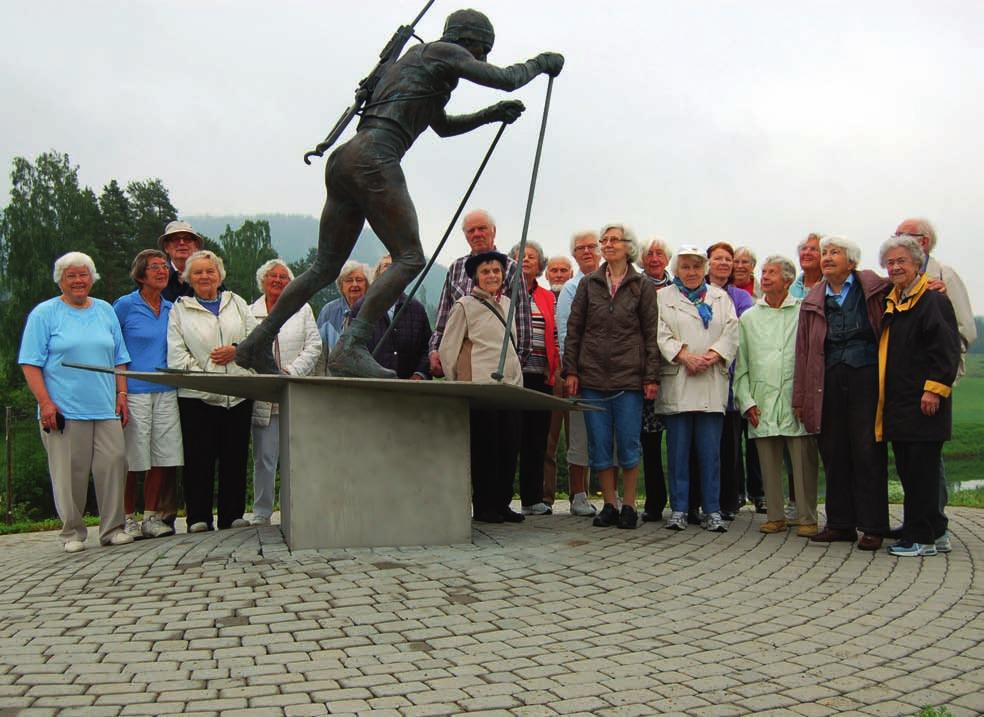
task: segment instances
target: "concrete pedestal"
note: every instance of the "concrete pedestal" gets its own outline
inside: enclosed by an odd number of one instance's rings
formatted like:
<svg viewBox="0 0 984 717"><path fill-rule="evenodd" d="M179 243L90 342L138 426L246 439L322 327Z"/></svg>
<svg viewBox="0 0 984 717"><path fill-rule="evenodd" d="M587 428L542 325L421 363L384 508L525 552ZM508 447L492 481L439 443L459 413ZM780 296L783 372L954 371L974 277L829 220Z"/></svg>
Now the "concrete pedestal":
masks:
<svg viewBox="0 0 984 717"><path fill-rule="evenodd" d="M182 372L153 373L120 371L116 373L148 381L280 404L281 527L290 549L309 549L450 544L470 541L470 460L469 409L554 410L591 410L580 404L514 386L496 384L260 375L236 376ZM111 373L112 369L76 366Z"/></svg>

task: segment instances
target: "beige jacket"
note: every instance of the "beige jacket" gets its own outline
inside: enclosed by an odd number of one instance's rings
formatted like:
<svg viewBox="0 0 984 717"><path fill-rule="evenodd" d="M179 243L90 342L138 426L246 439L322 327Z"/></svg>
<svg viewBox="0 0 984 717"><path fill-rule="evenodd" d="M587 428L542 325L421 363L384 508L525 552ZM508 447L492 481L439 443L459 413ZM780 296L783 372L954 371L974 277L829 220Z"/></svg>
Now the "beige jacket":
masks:
<svg viewBox="0 0 984 717"><path fill-rule="evenodd" d="M657 292L658 310L658 346L665 360L660 367L660 386L655 403L656 414L673 414L693 411L719 413L725 413L729 391L729 366L737 353L739 337L739 323L732 300L724 290L708 285L706 301L712 308L712 319L706 330L696 308L674 285ZM712 349L725 360L700 374L690 377L682 365L674 360L684 346L692 354L703 354Z"/></svg>
<svg viewBox="0 0 984 717"><path fill-rule="evenodd" d="M510 301L503 295L498 303L487 293L476 287L471 294L457 300L452 307L439 347L439 354L443 370L448 380L487 383L494 381L491 376L498 368L505 328L503 322L508 314ZM512 340L507 351L503 383L522 386L522 368ZM480 300L484 299L500 313L502 322ZM515 341L516 330L514 321L511 332Z"/></svg>
<svg viewBox="0 0 984 717"><path fill-rule="evenodd" d="M930 280L938 279L943 281L957 320L958 330L961 340L961 360L958 372L958 378L965 373L965 355L968 348L977 338L975 319L967 290L962 280L952 267L940 263L931 256L928 261L925 273Z"/></svg>
<svg viewBox="0 0 984 717"><path fill-rule="evenodd" d="M196 372L219 373L230 375L246 375L254 372L243 368L234 362L220 366L210 360L210 352L217 347L241 342L258 324L245 301L232 291L222 291L218 317L200 305L196 298L183 296L175 301L169 316L167 357L169 368ZM230 408L242 402L243 398L179 388L178 393L179 398L195 398L210 404Z"/></svg>

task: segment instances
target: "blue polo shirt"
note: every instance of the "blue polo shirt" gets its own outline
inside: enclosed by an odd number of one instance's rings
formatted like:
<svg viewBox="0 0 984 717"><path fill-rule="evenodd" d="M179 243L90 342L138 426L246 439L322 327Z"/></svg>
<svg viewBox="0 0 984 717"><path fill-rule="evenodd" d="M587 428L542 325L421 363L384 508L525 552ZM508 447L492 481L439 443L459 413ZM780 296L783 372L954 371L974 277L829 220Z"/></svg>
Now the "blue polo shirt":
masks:
<svg viewBox="0 0 984 717"><path fill-rule="evenodd" d="M112 374L94 372L63 366L65 362L94 365L109 368L131 361L117 318L109 304L99 299L91 299L91 305L85 309L71 308L59 296L38 304L29 314L21 343L18 363L41 368L48 393L63 415L69 420L107 420L116 418L116 383Z"/></svg>
<svg viewBox="0 0 984 717"><path fill-rule="evenodd" d="M167 366L167 335L169 314L173 304L162 296L160 314L156 315L137 290L123 296L116 300L113 305L131 358L129 370L152 372ZM177 390L172 387L131 378L127 378L128 393L153 393Z"/></svg>

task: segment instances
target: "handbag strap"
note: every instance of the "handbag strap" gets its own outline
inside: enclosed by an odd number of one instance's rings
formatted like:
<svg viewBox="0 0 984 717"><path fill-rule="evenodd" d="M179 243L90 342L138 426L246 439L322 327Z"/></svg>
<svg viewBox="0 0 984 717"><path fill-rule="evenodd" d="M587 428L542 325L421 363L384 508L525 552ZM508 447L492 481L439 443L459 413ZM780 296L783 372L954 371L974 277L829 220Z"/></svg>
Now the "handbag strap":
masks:
<svg viewBox="0 0 984 717"><path fill-rule="evenodd" d="M516 343L516 341L508 327L505 320L502 316L499 311L497 311L493 305L489 303L485 298L475 297L496 317L506 330L509 336L511 343L518 356L518 349Z"/></svg>

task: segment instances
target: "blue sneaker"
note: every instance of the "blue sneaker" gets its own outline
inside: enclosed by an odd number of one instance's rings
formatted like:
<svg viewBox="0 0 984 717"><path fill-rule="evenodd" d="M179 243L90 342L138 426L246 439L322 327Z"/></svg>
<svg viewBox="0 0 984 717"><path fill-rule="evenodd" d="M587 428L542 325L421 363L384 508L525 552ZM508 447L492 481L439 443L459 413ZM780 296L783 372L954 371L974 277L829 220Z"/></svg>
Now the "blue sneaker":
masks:
<svg viewBox="0 0 984 717"><path fill-rule="evenodd" d="M923 544L910 541L902 541L892 546L888 549L889 554L900 557L934 556L938 554L935 544Z"/></svg>
<svg viewBox="0 0 984 717"><path fill-rule="evenodd" d="M950 538L948 531L944 531L943 535L937 538L935 542L935 546L937 553L949 553L952 549Z"/></svg>

